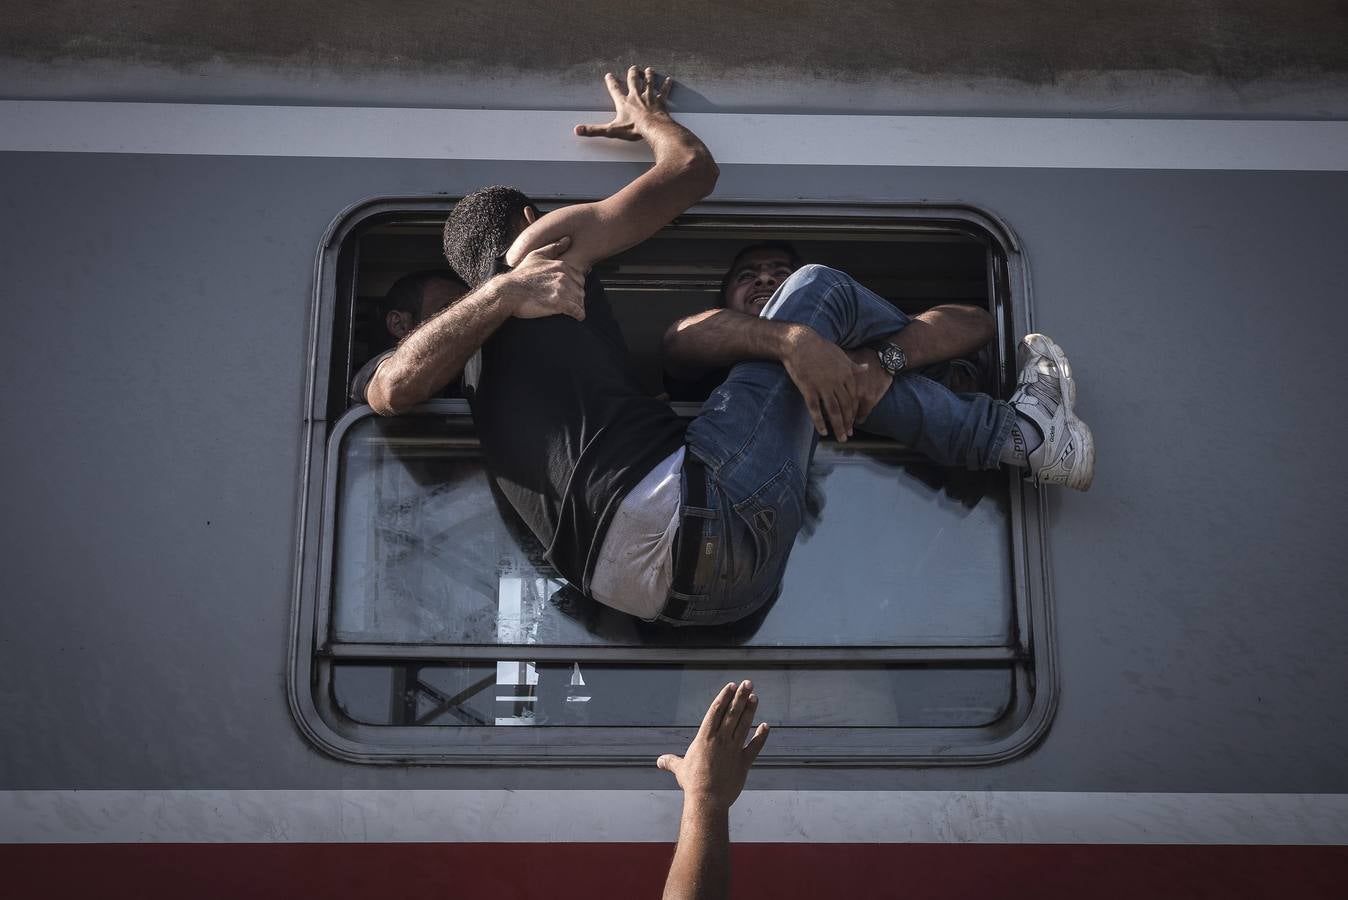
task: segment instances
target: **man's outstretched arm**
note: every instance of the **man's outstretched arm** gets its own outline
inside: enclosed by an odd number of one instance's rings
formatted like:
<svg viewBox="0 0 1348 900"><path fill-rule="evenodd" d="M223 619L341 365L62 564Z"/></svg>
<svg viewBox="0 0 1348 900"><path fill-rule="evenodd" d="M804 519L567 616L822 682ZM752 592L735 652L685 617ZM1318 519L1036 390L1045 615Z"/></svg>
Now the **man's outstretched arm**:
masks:
<svg viewBox="0 0 1348 900"><path fill-rule="evenodd" d="M666 99L673 83L669 77L657 85L654 69L628 69L626 90L610 72L604 79L615 108L615 116L608 124L576 126L577 135L648 142L654 155L654 165L647 171L606 200L563 207L540 218L521 233L507 253L506 262L511 265L535 248L569 235L571 243L563 258L585 271L599 261L645 240L714 189L719 171L709 151L692 132L675 122L666 110Z"/></svg>
<svg viewBox="0 0 1348 900"><path fill-rule="evenodd" d="M380 415L396 415L430 398L461 373L468 360L505 321L513 316L528 317L562 314L584 319L583 277L577 268L559 259L569 244L562 238L529 254L514 270L495 277L425 322L405 338L392 355L379 365L366 392L367 403Z"/></svg>
<svg viewBox="0 0 1348 900"><path fill-rule="evenodd" d="M659 758L656 765L674 774L685 795L677 847L663 894L664 900L723 900L730 895L730 866L729 809L741 792L749 769L768 738L769 726L761 723L745 745L758 703L750 681L726 685L712 702L696 736L683 757L667 754Z"/></svg>

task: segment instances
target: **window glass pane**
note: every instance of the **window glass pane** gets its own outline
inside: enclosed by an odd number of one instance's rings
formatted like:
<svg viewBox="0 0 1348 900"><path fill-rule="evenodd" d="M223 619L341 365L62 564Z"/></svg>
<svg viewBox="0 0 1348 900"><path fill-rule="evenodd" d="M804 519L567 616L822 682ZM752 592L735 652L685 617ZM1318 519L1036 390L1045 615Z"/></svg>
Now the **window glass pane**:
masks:
<svg viewBox="0 0 1348 900"><path fill-rule="evenodd" d="M759 719L784 727L977 727L997 720L1012 700L1013 676L1008 668L880 667L823 667L725 668L706 666L642 666L563 663L547 664L510 661L423 665L350 664L334 666L333 688L336 702L346 716L364 724L454 726L696 726L705 714L708 700L724 683L750 677L760 698Z"/></svg>
<svg viewBox="0 0 1348 900"><path fill-rule="evenodd" d="M669 629L602 608L571 591L541 559L539 546L506 506L499 507L477 451L468 446L471 424L466 418L427 414L384 419L371 415L350 427L341 443L334 562L333 639L347 642L473 644L649 645L738 644L771 646L948 645L1000 646L1011 643L1013 614L1008 505L1005 475L953 471L918 463L891 445L872 450L841 449L829 442L822 444L811 472L812 519L793 552L780 599L762 614L728 629Z"/></svg>

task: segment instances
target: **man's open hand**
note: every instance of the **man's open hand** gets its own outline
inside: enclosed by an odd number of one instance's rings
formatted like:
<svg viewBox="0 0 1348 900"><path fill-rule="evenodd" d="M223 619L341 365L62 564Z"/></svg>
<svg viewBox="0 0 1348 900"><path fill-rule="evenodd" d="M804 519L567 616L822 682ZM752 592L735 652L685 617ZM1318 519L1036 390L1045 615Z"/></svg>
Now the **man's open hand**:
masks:
<svg viewBox="0 0 1348 900"><path fill-rule="evenodd" d="M867 366L853 361L847 353L806 326L800 325L793 328L788 349L782 360L788 374L799 390L820 436L827 435L827 427L831 427L837 440L844 441L851 435L858 408L857 395L858 376L866 371Z"/></svg>
<svg viewBox="0 0 1348 900"><path fill-rule="evenodd" d="M667 116L665 103L673 84L672 78L666 77L662 84L656 85L656 74L653 68L647 67L644 72L634 65L627 71L627 88L625 92L616 77L611 73L605 73L604 80L615 106L615 116L610 122L600 125L577 125L574 130L577 136L604 137L633 141L641 140L643 136L643 126L647 118L654 115Z"/></svg>
<svg viewBox="0 0 1348 900"><path fill-rule="evenodd" d="M512 290L518 292L519 302L512 315L521 318L536 318L561 314L580 320L585 318L584 295L584 275L580 270L559 258L570 244L570 237L563 237L526 255L512 271L501 277L508 279Z"/></svg>
<svg viewBox="0 0 1348 900"><path fill-rule="evenodd" d="M696 736L683 756L664 754L657 759L657 766L674 774L688 801L716 810L728 810L742 790L748 771L766 742L770 730L767 724L760 724L749 741L745 743L759 699L752 692L752 683L746 680L737 685L728 683L717 695L707 712Z"/></svg>

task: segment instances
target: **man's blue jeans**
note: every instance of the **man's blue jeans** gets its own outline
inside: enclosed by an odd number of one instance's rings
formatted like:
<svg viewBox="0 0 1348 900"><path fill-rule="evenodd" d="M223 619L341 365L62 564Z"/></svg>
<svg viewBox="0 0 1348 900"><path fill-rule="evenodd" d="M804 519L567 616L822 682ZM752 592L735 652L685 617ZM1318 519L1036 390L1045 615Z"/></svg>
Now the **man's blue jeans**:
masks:
<svg viewBox="0 0 1348 900"><path fill-rule="evenodd" d="M702 527L702 545L718 557L706 568L705 584L694 584L692 594L674 594L681 624L725 624L748 616L775 596L804 516L806 479L818 437L800 392L779 362L750 361L735 365L725 382L713 392L687 430L688 449L706 466L708 509L683 508L680 528ZM1009 405L984 394L955 394L937 382L918 374L900 375L863 424L866 431L894 439L943 465L994 469L1015 417ZM867 345L904 328L911 318L843 273L817 264L803 267L781 285L761 314L763 318L803 323L846 350Z"/></svg>

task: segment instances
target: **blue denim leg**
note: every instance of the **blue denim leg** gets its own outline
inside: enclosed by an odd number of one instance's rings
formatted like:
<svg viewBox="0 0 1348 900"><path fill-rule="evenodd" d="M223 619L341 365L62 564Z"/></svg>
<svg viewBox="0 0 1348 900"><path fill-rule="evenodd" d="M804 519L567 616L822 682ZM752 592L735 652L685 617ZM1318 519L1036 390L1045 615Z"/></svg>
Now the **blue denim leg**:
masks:
<svg viewBox="0 0 1348 900"><path fill-rule="evenodd" d="M915 373L907 373L899 377L862 425L866 431L896 440L942 465L976 469L995 468L1015 416L1009 405L984 394L955 394L939 382ZM911 321L909 317L841 271L814 265L803 267L782 285L762 313L763 318L803 323L846 350L867 345L904 328Z"/></svg>
<svg viewBox="0 0 1348 900"><path fill-rule="evenodd" d="M686 432L689 449L708 466L708 490L716 495L724 540L716 581L706 601L719 612L707 609L703 620L730 621L747 615L775 596L805 510L805 480L818 438L805 402L781 364L754 360L734 365L727 380L712 393ZM1009 406L984 395L957 395L927 377L910 375L899 378L864 424L866 430L896 439L943 464L994 467L1013 420ZM845 349L861 346L898 331L909 323L909 317L841 272L813 264L800 269L778 288L762 317L805 324Z"/></svg>

